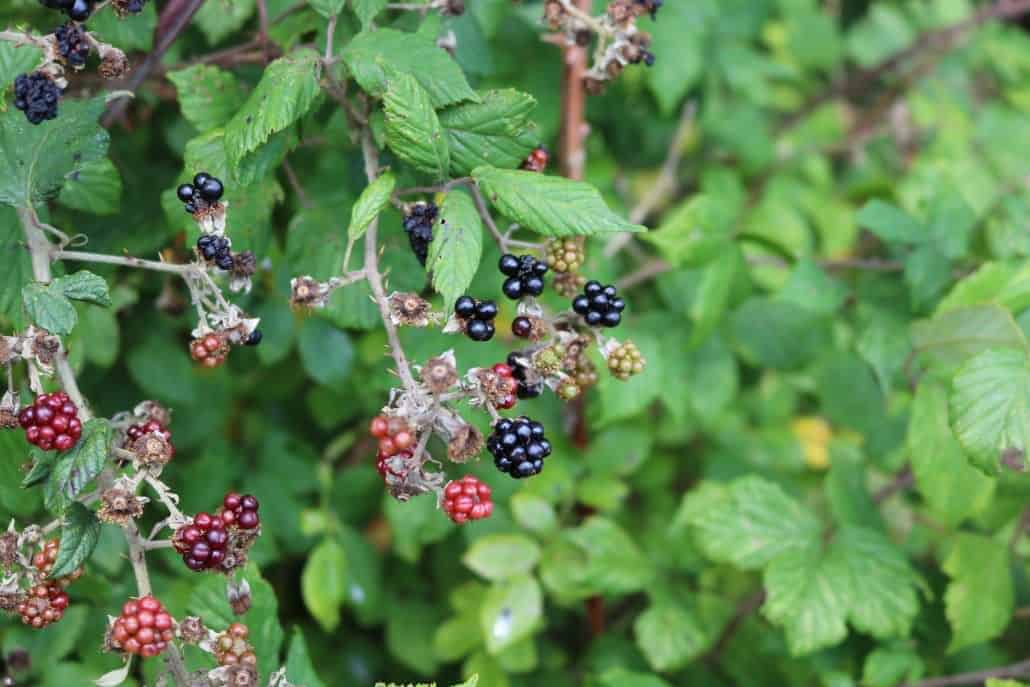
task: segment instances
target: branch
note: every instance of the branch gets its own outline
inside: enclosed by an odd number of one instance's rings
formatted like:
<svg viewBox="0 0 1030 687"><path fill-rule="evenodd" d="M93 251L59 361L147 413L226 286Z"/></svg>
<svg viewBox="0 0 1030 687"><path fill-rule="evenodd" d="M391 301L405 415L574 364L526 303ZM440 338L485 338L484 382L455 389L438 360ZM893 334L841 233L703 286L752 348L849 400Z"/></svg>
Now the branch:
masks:
<svg viewBox="0 0 1030 687"><path fill-rule="evenodd" d="M747 618L757 611L764 603L766 599L765 589L760 589L739 602L734 615L724 628L706 656L706 660L713 661L717 660Z"/></svg>
<svg viewBox="0 0 1030 687"><path fill-rule="evenodd" d="M583 81L587 65L586 49L571 44L563 49L564 71L563 75L561 108L562 116L560 146L560 158L563 176L577 180L582 179L585 162L584 140L588 129L585 119L585 102L586 96ZM575 0L576 8L584 14L588 13L591 8L591 0ZM562 3L566 10L571 6L567 3Z"/></svg>
<svg viewBox="0 0 1030 687"><path fill-rule="evenodd" d="M993 678L1000 679L1019 678L1030 674L1030 660L1026 660L1007 666L927 679L915 682L903 683L902 687L953 687L965 685L980 685Z"/></svg>
<svg viewBox="0 0 1030 687"><path fill-rule="evenodd" d="M186 27L206 0L173 0L166 4L159 18L153 49L147 56L139 67L135 69L123 88L134 92L147 78L154 69L159 66L165 53L180 34ZM113 103L101 119L102 125L106 127L123 115L129 101L124 98Z"/></svg>
<svg viewBox="0 0 1030 687"><path fill-rule="evenodd" d="M144 269L181 275L197 270L196 265L190 264L166 263L162 261L154 261L128 256L120 256L79 251L56 250L51 253L53 260L60 260L99 263Z"/></svg>
<svg viewBox="0 0 1030 687"><path fill-rule="evenodd" d="M391 355L397 367L397 372L407 390L413 390L418 386L413 377L405 354L401 345L396 327L391 318L389 306L382 282L382 277L379 270L377 237L379 220L377 216L370 224L364 236L364 272L374 299L378 305L389 345ZM371 131L367 125L361 129L361 144L364 160L365 172L369 183L375 180L378 174L378 152L372 139Z"/></svg>

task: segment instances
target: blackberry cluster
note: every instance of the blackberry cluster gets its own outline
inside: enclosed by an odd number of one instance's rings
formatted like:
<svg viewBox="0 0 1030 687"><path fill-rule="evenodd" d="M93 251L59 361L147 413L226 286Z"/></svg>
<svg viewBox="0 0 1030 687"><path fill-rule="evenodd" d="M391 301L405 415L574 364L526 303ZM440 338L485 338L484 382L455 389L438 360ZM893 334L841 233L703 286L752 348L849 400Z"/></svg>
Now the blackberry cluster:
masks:
<svg viewBox="0 0 1030 687"><path fill-rule="evenodd" d="M438 215L438 208L433 202L420 202L413 205L405 216L403 222L403 227L408 236L410 245L419 262L424 266L428 258L429 245L433 239L433 225Z"/></svg>
<svg viewBox="0 0 1030 687"><path fill-rule="evenodd" d="M192 359L205 367L212 368L218 367L224 363L227 358L229 347L224 338L216 334L212 333L196 339L192 340L189 347Z"/></svg>
<svg viewBox="0 0 1030 687"><path fill-rule="evenodd" d="M547 273L549 269L547 264L529 255L516 256L511 254L504 254L499 261L499 270L508 277L502 285L502 290L509 299L516 300L525 296L539 296L543 292L544 286L543 275Z"/></svg>
<svg viewBox="0 0 1030 687"><path fill-rule="evenodd" d="M195 175L192 184L182 184L177 189L177 196L184 204L184 208L188 213L192 214L216 204L224 194L224 185L220 180L205 172L201 172Z"/></svg>
<svg viewBox="0 0 1030 687"><path fill-rule="evenodd" d="M404 463L413 456L412 450L416 441L415 435L405 420L395 417L388 417L384 415L378 415L371 421L369 430L371 435L378 440L378 447L376 468L382 478L386 481L388 473L397 478L403 478L404 474L391 468L390 460L398 456Z"/></svg>
<svg viewBox="0 0 1030 687"><path fill-rule="evenodd" d="M445 487L443 493L444 498L442 507L452 521L459 525L471 520L485 519L492 514L493 508L491 488L471 474L460 479L449 482Z"/></svg>
<svg viewBox="0 0 1030 687"><path fill-rule="evenodd" d="M94 8L95 2L92 0L40 0L40 3L46 8L59 10L64 12L74 21L82 22L88 19Z"/></svg>
<svg viewBox="0 0 1030 687"><path fill-rule="evenodd" d="M543 459L550 455L552 449L549 441L545 438L544 427L541 423L534 421L527 417L521 417L515 420L504 418L498 421L486 443L488 449L493 456L496 467L516 479L529 477L541 473L543 466Z"/></svg>
<svg viewBox="0 0 1030 687"><path fill-rule="evenodd" d="M68 594L57 584L49 582L35 585L29 592L17 605L15 609L21 617L23 623L33 628L38 629L61 620L69 604Z"/></svg>
<svg viewBox="0 0 1030 687"><path fill-rule="evenodd" d="M87 38L85 29L80 24L69 22L56 28L54 33L57 40L59 53L69 65L79 68L85 66L90 50L90 45Z"/></svg>
<svg viewBox="0 0 1030 687"><path fill-rule="evenodd" d="M52 79L43 72L38 71L20 75L14 81L15 107L23 112L30 123L35 125L57 117L59 100L63 92Z"/></svg>
<svg viewBox="0 0 1030 687"><path fill-rule="evenodd" d="M174 621L157 599L148 595L137 599L131 599L124 604L120 615L113 623L109 631L108 640L110 646L127 654L134 654L143 657L154 657L163 652L174 637Z"/></svg>
<svg viewBox="0 0 1030 687"><path fill-rule="evenodd" d="M193 518L193 522L178 529L172 539L173 546L181 555L186 566L196 572L222 567L230 548L233 529L254 530L259 526L258 501L254 496L231 493L224 497L222 506L214 515L204 512L199 513Z"/></svg>
<svg viewBox="0 0 1030 687"><path fill-rule="evenodd" d="M572 309L583 317L587 325L594 327L617 327L621 321L621 314L625 307L625 303L617 294L617 288L613 285L602 286L599 282L592 280L585 284L583 293L575 298L572 302Z"/></svg>
<svg viewBox="0 0 1030 687"><path fill-rule="evenodd" d="M555 238L548 241L547 246L547 261L550 267L559 273L567 273L576 272L582 265L585 260L585 242L582 236L571 238Z"/></svg>
<svg viewBox="0 0 1030 687"><path fill-rule="evenodd" d="M114 0L114 7L119 14L137 14L142 12L147 0Z"/></svg>
<svg viewBox="0 0 1030 687"><path fill-rule="evenodd" d="M507 364L512 371L513 377L517 380L518 384L516 391L518 398L523 399L527 399L539 397L543 391L543 382L532 383L527 383L526 379L527 375L527 367L518 360L518 353L514 352L508 355L507 360Z"/></svg>
<svg viewBox="0 0 1030 687"><path fill-rule="evenodd" d="M618 379L624 381L635 375L642 373L646 366L646 361L639 349L633 342L627 341L610 353L608 357L607 364L610 372Z"/></svg>
<svg viewBox="0 0 1030 687"><path fill-rule="evenodd" d="M18 416L19 423L25 431L26 439L44 451L55 450L63 452L72 448L81 436L82 426L77 414L79 410L64 391L51 394L42 394L36 398L33 404L23 409Z"/></svg>
<svg viewBox="0 0 1030 687"><path fill-rule="evenodd" d="M242 665L256 666L257 658L252 645L247 641L249 636L249 628L241 623L233 623L216 638L214 652L219 666L229 666Z"/></svg>
<svg viewBox="0 0 1030 687"><path fill-rule="evenodd" d="M492 339L495 333L495 326L493 322L499 312L496 303L491 300L478 301L467 295L457 299L454 308L455 315L463 321L465 334L472 340L482 342Z"/></svg>
<svg viewBox="0 0 1030 687"><path fill-rule="evenodd" d="M231 247L228 239L222 236L217 236L210 234L203 234L198 238L196 246L197 250L207 261L215 263L219 268L227 271L232 270L234 263L234 259L231 251Z"/></svg>

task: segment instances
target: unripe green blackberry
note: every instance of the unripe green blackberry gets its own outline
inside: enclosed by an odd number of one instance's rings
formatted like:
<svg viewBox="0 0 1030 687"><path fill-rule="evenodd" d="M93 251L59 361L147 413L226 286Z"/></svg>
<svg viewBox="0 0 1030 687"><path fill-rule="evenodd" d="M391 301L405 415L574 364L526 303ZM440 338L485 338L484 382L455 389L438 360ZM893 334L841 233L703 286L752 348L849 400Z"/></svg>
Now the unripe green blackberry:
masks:
<svg viewBox="0 0 1030 687"><path fill-rule="evenodd" d="M574 382L572 380L561 383L556 392L559 397L560 398L565 401L570 401L578 397L582 392L581 388Z"/></svg>
<svg viewBox="0 0 1030 687"><path fill-rule="evenodd" d="M594 363L585 357L579 360L574 376L577 384L581 389L590 387L596 385L598 381L598 376Z"/></svg>
<svg viewBox="0 0 1030 687"><path fill-rule="evenodd" d="M565 273L576 272L582 265L585 259L584 250L585 242L583 237L571 237L567 238L555 238L548 241L546 249L546 260L551 269L559 273Z"/></svg>
<svg viewBox="0 0 1030 687"><path fill-rule="evenodd" d="M627 341L614 350L609 354L607 362L609 370L616 378L624 381L635 375L640 374L645 369L646 360L633 342Z"/></svg>
<svg viewBox="0 0 1030 687"><path fill-rule="evenodd" d="M554 345L541 349L534 354L532 360L533 367L544 376L551 376L561 371L565 354L564 347L559 344Z"/></svg>

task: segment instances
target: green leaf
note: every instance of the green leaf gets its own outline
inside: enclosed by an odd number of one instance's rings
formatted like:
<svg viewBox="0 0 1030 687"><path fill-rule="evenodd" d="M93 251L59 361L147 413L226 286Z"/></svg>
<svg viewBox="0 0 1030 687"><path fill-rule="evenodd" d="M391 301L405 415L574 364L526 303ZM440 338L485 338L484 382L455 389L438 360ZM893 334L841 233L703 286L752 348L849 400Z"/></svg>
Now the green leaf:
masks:
<svg viewBox="0 0 1030 687"><path fill-rule="evenodd" d="M314 10L327 19L338 15L342 10L346 0L308 0L308 3Z"/></svg>
<svg viewBox="0 0 1030 687"><path fill-rule="evenodd" d="M426 265L427 269L431 270L434 289L444 297L444 311L449 312L457 298L466 293L478 269L482 254L483 228L481 218L472 200L465 191L455 189L448 192L441 205Z"/></svg>
<svg viewBox="0 0 1030 687"><path fill-rule="evenodd" d="M68 504L77 497L104 468L114 431L106 419L95 418L88 421L83 425L82 434L77 444L61 456L54 467L46 484L44 496L47 508L56 512L63 511Z"/></svg>
<svg viewBox="0 0 1030 687"><path fill-rule="evenodd" d="M344 383L350 375L354 360L354 347L348 335L320 317L310 317L304 321L299 333L298 346L302 365L310 378L323 385L335 385Z"/></svg>
<svg viewBox="0 0 1030 687"><path fill-rule="evenodd" d="M58 197L58 202L67 207L98 215L115 215L120 209L123 186L120 174L109 158L104 158L90 162L68 175Z"/></svg>
<svg viewBox="0 0 1030 687"><path fill-rule="evenodd" d="M297 50L272 62L263 72L261 80L241 107L225 127L225 144L230 164L238 164L247 154L256 150L274 134L285 129L307 113L318 97L320 92L317 71L319 56L314 50L305 48Z"/></svg>
<svg viewBox="0 0 1030 687"><path fill-rule="evenodd" d="M376 16L386 7L388 0L351 0L351 8L359 20L363 29L367 29Z"/></svg>
<svg viewBox="0 0 1030 687"><path fill-rule="evenodd" d="M607 669L600 677L600 687L671 687L670 683L657 676L640 672L634 672L621 667Z"/></svg>
<svg viewBox="0 0 1030 687"><path fill-rule="evenodd" d="M100 537L101 525L94 513L79 502L73 502L64 514L57 556L48 577L55 579L72 573L88 560L96 547Z"/></svg>
<svg viewBox="0 0 1030 687"><path fill-rule="evenodd" d="M211 45L215 45L242 27L254 13L256 6L256 0L212 0L204 3L194 17L194 22L205 36Z"/></svg>
<svg viewBox="0 0 1030 687"><path fill-rule="evenodd" d="M32 466L21 482L21 487L28 488L44 482L49 476L58 458L58 453L51 451L43 451L34 447L29 451L32 458Z"/></svg>
<svg viewBox="0 0 1030 687"><path fill-rule="evenodd" d="M106 280L99 276L87 270L81 270L72 274L55 279L51 284L51 288L60 291L67 298L104 306L111 306L111 300Z"/></svg>
<svg viewBox="0 0 1030 687"><path fill-rule="evenodd" d="M830 333L827 318L790 302L764 297L750 298L731 315L730 324L733 335L745 358L757 365L779 369L795 369L810 361L825 350L830 345Z"/></svg>
<svg viewBox="0 0 1030 687"><path fill-rule="evenodd" d="M245 621L250 630L248 639L258 657L258 670L263 675L268 675L281 666L279 651L283 641L283 632L278 619L278 603L272 586L262 577L256 564L252 562L237 576L246 580L251 588L252 605L246 616ZM239 619L229 606L226 594L226 579L220 575L204 575L192 583L192 590L187 607L190 613L201 617L208 627L221 631Z"/></svg>
<svg viewBox="0 0 1030 687"><path fill-rule="evenodd" d="M912 348L919 353L928 364L939 367L944 371L950 372L955 370L971 357L989 348L1024 348L1026 344L1025 336L1009 311L998 305L975 305L966 307L960 307L939 313L931 319L917 321L912 324Z"/></svg>
<svg viewBox="0 0 1030 687"><path fill-rule="evenodd" d="M778 294L778 298L795 303L812 312L822 315L833 315L847 299L848 290L841 282L835 279L810 259L802 259L797 262L791 271L788 281Z"/></svg>
<svg viewBox="0 0 1030 687"><path fill-rule="evenodd" d="M666 214L657 230L640 235L641 239L656 246L660 253L674 266L701 266L716 258L728 248L732 239L731 234L733 215L731 210L711 196L700 193Z"/></svg>
<svg viewBox="0 0 1030 687"><path fill-rule="evenodd" d="M932 379L924 378L919 384L911 410L907 442L916 488L932 509L947 525L955 525L986 507L989 503L994 492L994 481L970 465L950 426L947 388Z"/></svg>
<svg viewBox="0 0 1030 687"><path fill-rule="evenodd" d="M553 505L545 499L524 491L520 491L512 496L509 503L513 516L521 528L540 533L547 533L553 531L557 525L557 516Z"/></svg>
<svg viewBox="0 0 1030 687"><path fill-rule="evenodd" d="M778 486L759 477L752 476L739 479L718 493L710 491L704 493L707 506L702 509L688 509L689 515L686 521L697 529L697 543L708 557L720 562L729 562L743 569L759 569L784 553L810 549L817 541L821 528L817 519L805 508L785 494Z"/></svg>
<svg viewBox="0 0 1030 687"><path fill-rule="evenodd" d="M1014 604L1014 595L1008 548L1002 543L983 536L967 533L959 533L954 540L954 544L941 566L951 579L945 594L945 610L953 635L948 651L952 652L993 639L1003 632L1011 620Z"/></svg>
<svg viewBox="0 0 1030 687"><path fill-rule="evenodd" d="M433 107L441 107L466 100L478 101L479 97L469 86L461 69L448 53L437 46L435 40L421 33L409 33L391 29L379 29L375 31L362 33L350 40L342 54L344 60L359 85L372 95L381 96L387 89L389 77L398 72L408 74L416 79L431 99Z"/></svg>
<svg viewBox="0 0 1030 687"><path fill-rule="evenodd" d="M400 599L391 602L388 613L386 631L386 645L390 653L401 663L421 675L435 674L438 666L433 646L434 631L441 621L440 611L432 604L423 601Z"/></svg>
<svg viewBox="0 0 1030 687"><path fill-rule="evenodd" d="M60 120L36 125L29 124L22 112L12 108L0 115L0 202L20 207L27 207L44 199L58 190L66 179L81 171L87 164L103 158L107 150L109 135L96 121L107 105L104 95L88 100L64 100L60 106Z"/></svg>
<svg viewBox="0 0 1030 687"><path fill-rule="evenodd" d="M325 683L320 678L314 668L304 635L299 629L295 629L290 642L285 667L285 677L290 683L307 687L325 687Z"/></svg>
<svg viewBox="0 0 1030 687"><path fill-rule="evenodd" d="M1010 449L1026 452L1030 438L1030 362L1025 351L1003 348L983 351L968 361L955 376L950 401L951 422L956 435L973 465L989 475L997 475L1000 469L1002 454Z"/></svg>
<svg viewBox="0 0 1030 687"><path fill-rule="evenodd" d="M429 96L414 77L397 71L389 76L383 100L386 118L386 136L387 144L399 158L437 179L447 178L449 168L449 147Z"/></svg>
<svg viewBox="0 0 1030 687"><path fill-rule="evenodd" d="M24 313L22 297L22 287L34 279L29 253L25 248L22 226L14 208L0 204L0 264L4 264L4 269L0 270L0 315L5 319L17 330L23 329L28 324ZM0 40L0 46L6 44Z"/></svg>
<svg viewBox="0 0 1030 687"><path fill-rule="evenodd" d="M824 551L820 542L786 552L771 562L763 575L767 598L762 612L771 621L784 627L791 654L798 656L838 644L846 637L848 620L858 629L880 639L907 635L918 609L915 587L918 579L902 553L880 533L855 527L844 527Z"/></svg>
<svg viewBox="0 0 1030 687"><path fill-rule="evenodd" d="M705 651L710 643L710 639L705 632L700 621L692 611L680 605L669 602L654 603L635 620L634 629L637 645L655 671L662 672L678 670Z"/></svg>
<svg viewBox="0 0 1030 687"><path fill-rule="evenodd" d="M158 18L155 3L146 3L140 13L132 16L130 20L124 20L118 17L115 12L94 12L90 18L88 27L90 32L99 40L117 47L128 53L133 51L144 52L149 52L152 48Z"/></svg>
<svg viewBox="0 0 1030 687"><path fill-rule="evenodd" d="M857 215L859 225L871 231L886 242L905 243L916 243L925 236L925 231L922 225L903 210L889 203L879 200L872 200L860 209Z"/></svg>
<svg viewBox="0 0 1030 687"><path fill-rule="evenodd" d="M301 593L306 607L325 632L331 632L340 624L340 608L346 597L345 583L347 567L346 553L342 546L333 538L325 538L314 550L306 561L301 577Z"/></svg>
<svg viewBox="0 0 1030 687"><path fill-rule="evenodd" d="M18 75L31 71L33 67L41 63L43 56L42 52L38 47L31 45L19 45L14 42L6 41L0 41L0 93L6 90L14 81Z"/></svg>
<svg viewBox="0 0 1030 687"><path fill-rule="evenodd" d="M490 580L500 580L525 574L531 571L540 559L540 548L532 539L520 534L491 534L478 538L461 559L464 564L478 574Z"/></svg>
<svg viewBox="0 0 1030 687"><path fill-rule="evenodd" d="M536 580L529 576L520 576L494 584L487 593L480 610L480 626L488 652L495 655L531 635L542 620L543 607L541 590Z"/></svg>
<svg viewBox="0 0 1030 687"><path fill-rule="evenodd" d="M183 116L189 122L201 133L218 128L228 123L244 103L244 92L234 74L214 66L200 64L168 73L168 78L176 87Z"/></svg>
<svg viewBox="0 0 1030 687"><path fill-rule="evenodd" d="M579 548L586 556L586 565L583 571L582 583L585 589L605 594L626 594L646 588L654 578L655 570L653 562L647 558L630 536L614 522L603 517L593 516L577 529L565 531L565 537Z"/></svg>
<svg viewBox="0 0 1030 687"><path fill-rule="evenodd" d="M496 169L484 166L473 170L472 175L486 197L500 212L529 229L548 236L567 236L604 234L616 232L638 232L646 230L642 226L630 223L614 213L609 209L598 191L588 183L526 171Z"/></svg>
<svg viewBox="0 0 1030 687"><path fill-rule="evenodd" d="M37 282L33 282L26 285L22 290L23 305L31 321L51 333L61 336L69 334L75 326L77 319L77 314L71 302L64 294L62 289L54 284L45 285Z"/></svg>
<svg viewBox="0 0 1030 687"><path fill-rule="evenodd" d="M870 687L893 687L901 683L916 683L925 672L925 666L923 660L908 646L900 646L880 647L874 650L867 656L863 669L862 683Z"/></svg>
<svg viewBox="0 0 1030 687"><path fill-rule="evenodd" d="M451 173L455 176L469 175L476 167L485 165L497 168L514 168L519 166L539 142L539 134L529 116L536 107L536 100L530 95L512 89L480 91L480 102L456 105L439 112L439 120L445 132L451 153Z"/></svg>
<svg viewBox="0 0 1030 687"><path fill-rule="evenodd" d="M472 675L469 679L459 684L456 684L451 687L477 687L479 680L479 676L477 673L476 675Z"/></svg>
<svg viewBox="0 0 1030 687"><path fill-rule="evenodd" d="M376 179L364 189L352 208L351 221L348 230L349 239L353 241L362 237L370 224L378 217L380 212L388 205L396 183L396 179L392 173L386 172Z"/></svg>

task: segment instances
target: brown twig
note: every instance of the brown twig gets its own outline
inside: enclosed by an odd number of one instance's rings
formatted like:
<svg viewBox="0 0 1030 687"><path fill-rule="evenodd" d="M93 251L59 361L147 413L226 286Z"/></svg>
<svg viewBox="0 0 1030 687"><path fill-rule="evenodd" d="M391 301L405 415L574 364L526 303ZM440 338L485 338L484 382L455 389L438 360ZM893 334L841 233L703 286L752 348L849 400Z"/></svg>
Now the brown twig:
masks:
<svg viewBox="0 0 1030 687"><path fill-rule="evenodd" d="M122 89L134 92L147 78L150 73L159 65L165 53L180 34L186 27L206 0L171 0L162 10L155 33L154 46L141 65L134 70ZM108 127L117 119L122 117L129 101L123 98L113 102L101 120L103 126Z"/></svg>
<svg viewBox="0 0 1030 687"><path fill-rule="evenodd" d="M723 629L706 656L706 660L711 661L717 660L746 620L762 606L766 599L766 593L764 589L760 589L740 601L733 616Z"/></svg>
<svg viewBox="0 0 1030 687"><path fill-rule="evenodd" d="M563 48L564 70L563 74L561 107L562 116L560 140L561 144L559 159L561 163L563 175L571 179L582 180L585 163L584 142L587 130L585 118L586 96L583 79L587 66L587 55L584 48L573 45ZM575 0L575 7L584 12L589 12L591 5L590 0Z"/></svg>
<svg viewBox="0 0 1030 687"><path fill-rule="evenodd" d="M882 503L892 496L909 488L914 485L914 474L910 466L906 465L901 471L899 471L892 481L877 491L873 496L874 503Z"/></svg>

